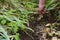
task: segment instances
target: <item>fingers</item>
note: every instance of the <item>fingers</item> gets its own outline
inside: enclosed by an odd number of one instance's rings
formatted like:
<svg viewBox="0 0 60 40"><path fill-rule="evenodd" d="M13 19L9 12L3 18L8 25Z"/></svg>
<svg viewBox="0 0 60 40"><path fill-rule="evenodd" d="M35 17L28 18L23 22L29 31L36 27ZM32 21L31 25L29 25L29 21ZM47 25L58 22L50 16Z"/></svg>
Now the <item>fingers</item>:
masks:
<svg viewBox="0 0 60 40"><path fill-rule="evenodd" d="M40 5L38 10L38 14L44 14L46 12L45 7L45 5Z"/></svg>
<svg viewBox="0 0 60 40"><path fill-rule="evenodd" d="M38 14L41 15L42 13L42 11L40 10L38 10Z"/></svg>
<svg viewBox="0 0 60 40"><path fill-rule="evenodd" d="M46 10L45 8L42 12L42 14L46 14Z"/></svg>
<svg viewBox="0 0 60 40"><path fill-rule="evenodd" d="M46 9L44 8L40 9L39 7L38 13L39 15L44 14L46 13Z"/></svg>

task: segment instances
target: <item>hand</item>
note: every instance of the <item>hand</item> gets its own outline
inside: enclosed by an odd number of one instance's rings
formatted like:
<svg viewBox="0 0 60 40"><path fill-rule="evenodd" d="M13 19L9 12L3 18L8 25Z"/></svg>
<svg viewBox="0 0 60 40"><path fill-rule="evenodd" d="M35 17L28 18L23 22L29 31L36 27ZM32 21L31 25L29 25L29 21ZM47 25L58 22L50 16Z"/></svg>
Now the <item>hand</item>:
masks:
<svg viewBox="0 0 60 40"><path fill-rule="evenodd" d="M45 14L46 12L46 10L45 5L39 5L38 14L40 15L41 14Z"/></svg>

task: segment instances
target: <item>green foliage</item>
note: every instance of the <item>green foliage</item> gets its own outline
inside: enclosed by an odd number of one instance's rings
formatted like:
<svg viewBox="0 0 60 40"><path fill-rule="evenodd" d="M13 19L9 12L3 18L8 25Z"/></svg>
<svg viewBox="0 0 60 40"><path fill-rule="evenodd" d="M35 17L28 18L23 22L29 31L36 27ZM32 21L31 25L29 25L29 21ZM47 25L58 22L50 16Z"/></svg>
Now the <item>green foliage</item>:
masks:
<svg viewBox="0 0 60 40"><path fill-rule="evenodd" d="M0 23L4 29L4 27L8 34L5 35L8 35L9 34L11 36L12 34L15 34L14 38L15 38L15 40L20 40L20 38L19 38L19 33L17 33L18 30L26 30L26 29L31 29L27 27L27 28L25 24L27 24L28 23L29 24L29 21L28 18L29 16L28 15L29 15L30 10L28 10L24 7L31 8L31 7L33 8L32 6L33 4L30 5L30 3L28 4L28 3L25 3L24 5L21 4L21 2L19 0L6 0L4 1L4 4L3 1L0 0L1 1L1 5L2 6L1 9L0 9L1 11L0 11ZM5 40L9 40L10 38ZM0 40L2 40L1 38ZM23 6L26 5L26 6ZM19 4L17 5L17 4ZM11 5L9 6L9 5ZM12 33L10 34L10 33ZM2 5L3 4L3 5ZM33 12L33 11L32 11ZM7 36L8 37L8 36Z"/></svg>
<svg viewBox="0 0 60 40"><path fill-rule="evenodd" d="M4 18L1 22L2 25L3 23L3 26L6 22L6 20Z"/></svg>
<svg viewBox="0 0 60 40"><path fill-rule="evenodd" d="M0 40L10 40L8 35L7 35L7 32L5 31L5 29L2 28L2 26L0 25L0 29L2 33L0 33L1 36L3 36L0 38ZM3 33L3 34L2 34Z"/></svg>
<svg viewBox="0 0 60 40"><path fill-rule="evenodd" d="M60 2L56 2L59 0L48 0L46 3L46 8L47 10L51 10L56 8L56 6L60 4Z"/></svg>
<svg viewBox="0 0 60 40"><path fill-rule="evenodd" d="M19 37L19 35L20 34L16 33L15 38L15 40L21 40Z"/></svg>

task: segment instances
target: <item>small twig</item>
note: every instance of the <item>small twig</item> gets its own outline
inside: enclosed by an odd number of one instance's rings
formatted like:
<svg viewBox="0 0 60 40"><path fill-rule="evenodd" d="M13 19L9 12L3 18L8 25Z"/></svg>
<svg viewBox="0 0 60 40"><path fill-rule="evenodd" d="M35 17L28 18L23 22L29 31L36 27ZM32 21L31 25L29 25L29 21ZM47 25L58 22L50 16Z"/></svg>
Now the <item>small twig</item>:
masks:
<svg viewBox="0 0 60 40"><path fill-rule="evenodd" d="M34 40L33 38L30 34L25 31L24 31L28 36Z"/></svg>
<svg viewBox="0 0 60 40"><path fill-rule="evenodd" d="M32 31L33 33L34 31L34 30L28 27L25 27L28 29Z"/></svg>
<svg viewBox="0 0 60 40"><path fill-rule="evenodd" d="M11 40L15 39L13 38L12 36Z"/></svg>
<svg viewBox="0 0 60 40"><path fill-rule="evenodd" d="M14 39L15 35L11 35L11 36L8 37L11 38L13 37Z"/></svg>

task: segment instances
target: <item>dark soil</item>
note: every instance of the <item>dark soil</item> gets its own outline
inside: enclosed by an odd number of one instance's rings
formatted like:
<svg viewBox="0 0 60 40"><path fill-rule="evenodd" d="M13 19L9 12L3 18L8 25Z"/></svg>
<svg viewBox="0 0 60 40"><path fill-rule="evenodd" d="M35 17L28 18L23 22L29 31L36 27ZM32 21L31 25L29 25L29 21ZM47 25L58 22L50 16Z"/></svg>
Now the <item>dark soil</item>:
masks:
<svg viewBox="0 0 60 40"><path fill-rule="evenodd" d="M51 17L48 17L52 15L47 16L45 14L44 17L40 20L36 19L38 18L35 14L35 18L33 22L32 20L30 23L30 26L28 26L34 30L34 34L33 32L28 32L28 33L29 35L27 35L26 33L21 31L20 33L22 37L21 36L21 40L44 40L43 35L45 27L46 29L45 25L48 21L48 23L51 21L53 22L55 21L53 21L52 20ZM32 38L29 36L30 34L33 38ZM50 19L51 19L51 20L50 20Z"/></svg>
<svg viewBox="0 0 60 40"><path fill-rule="evenodd" d="M21 39L24 40L44 40L42 36L43 35L43 31L45 27L44 28L44 23L40 20L39 19L38 21L36 17L33 22L31 20L30 25L30 29L31 27L34 31L34 33L32 32L28 32L29 35L28 36L25 32L21 31L20 30L21 37L22 35ZM32 38L29 36L30 35L34 38Z"/></svg>
<svg viewBox="0 0 60 40"><path fill-rule="evenodd" d="M35 25L29 26L34 30L34 34L33 32L28 32L29 34L28 36L25 32L21 32L21 37L22 35L21 39L24 40L43 40L43 36L42 38L44 27L45 29L44 25L37 24L33 24ZM29 36L30 34L33 38L33 39Z"/></svg>

